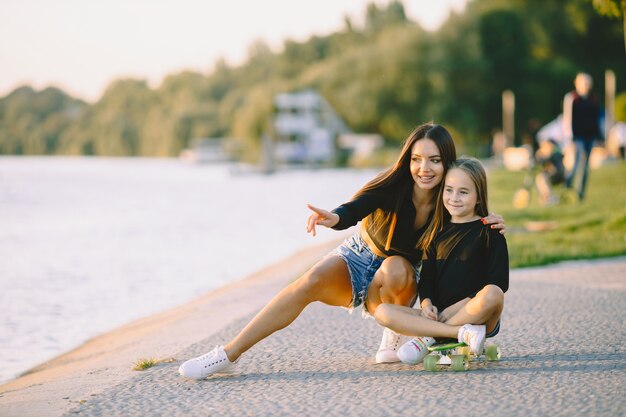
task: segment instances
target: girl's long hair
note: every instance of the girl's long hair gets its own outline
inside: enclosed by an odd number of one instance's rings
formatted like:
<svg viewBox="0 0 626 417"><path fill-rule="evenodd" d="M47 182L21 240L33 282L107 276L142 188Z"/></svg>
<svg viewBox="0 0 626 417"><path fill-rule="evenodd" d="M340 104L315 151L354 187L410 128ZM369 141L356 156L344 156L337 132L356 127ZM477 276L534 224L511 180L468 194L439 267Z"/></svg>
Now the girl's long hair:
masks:
<svg viewBox="0 0 626 417"><path fill-rule="evenodd" d="M410 171L411 153L413 145L419 140L426 138L432 140L438 148L444 168L444 177L450 163L456 159L456 152L453 140L449 132L441 125L430 123L425 123L415 128L405 141L399 156L394 165L381 173L365 185L355 194L354 198L364 193L376 193L384 197L387 203L384 208L378 209L363 220L363 226L374 235L380 232L386 233L387 237L385 247L386 252L390 249L392 237L395 229L397 214L405 199L411 199L415 182ZM438 195L438 188L433 192L434 196ZM442 187L440 183L437 187Z"/></svg>
<svg viewBox="0 0 626 417"><path fill-rule="evenodd" d="M449 169L459 169L465 172L471 179L477 191L477 203L475 209L475 213L482 217L488 216L488 207L487 182L486 173L482 164L478 159L470 157L462 156L451 164ZM422 239L418 244L420 249L425 250L434 240L437 233L443 229L443 225L450 219L450 215L443 203L443 194L444 186L441 186L437 194L437 198L434 218L425 232ZM445 176L443 182L445 186Z"/></svg>

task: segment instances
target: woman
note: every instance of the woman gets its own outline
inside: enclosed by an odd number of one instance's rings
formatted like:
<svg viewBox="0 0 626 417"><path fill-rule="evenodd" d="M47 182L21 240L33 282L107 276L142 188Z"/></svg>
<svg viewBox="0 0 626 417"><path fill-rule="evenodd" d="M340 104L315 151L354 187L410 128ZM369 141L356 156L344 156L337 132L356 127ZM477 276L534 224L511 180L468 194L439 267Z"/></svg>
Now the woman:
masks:
<svg viewBox="0 0 626 417"><path fill-rule="evenodd" d="M284 289L230 342L196 358L187 361L180 366L179 371L182 376L196 379L227 370L241 355L264 338L292 323L308 304L317 301L333 306L353 308L363 304L366 311L372 314L381 303L412 306L417 298L418 269L422 254L419 243L432 218L437 192L450 164L457 158L454 143L448 131L440 125L427 123L416 128L406 140L396 163L360 189L351 201L340 206L331 212L308 205L313 212L307 221L307 231L315 236L317 224L339 230L347 228L363 220L360 231L326 256L302 276ZM400 344L400 336L386 329L377 357L377 362L398 361L396 351ZM497 223L490 226L504 231L504 224L499 216L490 216L487 223Z"/></svg>

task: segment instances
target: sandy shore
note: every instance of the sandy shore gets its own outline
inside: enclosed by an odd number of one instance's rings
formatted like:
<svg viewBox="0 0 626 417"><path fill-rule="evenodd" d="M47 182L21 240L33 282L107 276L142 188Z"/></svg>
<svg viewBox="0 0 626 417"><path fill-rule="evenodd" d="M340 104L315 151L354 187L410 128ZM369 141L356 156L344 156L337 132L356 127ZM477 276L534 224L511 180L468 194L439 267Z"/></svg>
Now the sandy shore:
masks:
<svg viewBox="0 0 626 417"><path fill-rule="evenodd" d="M198 299L178 307L128 324L118 329L95 338L76 349L38 366L19 378L0 386L0 416L60 416L77 405L137 374L131 367L141 358L152 358L163 360L174 358L182 350L206 338L239 319L259 310L285 285L304 272L342 240L338 239L308 248L243 280L216 290Z"/></svg>

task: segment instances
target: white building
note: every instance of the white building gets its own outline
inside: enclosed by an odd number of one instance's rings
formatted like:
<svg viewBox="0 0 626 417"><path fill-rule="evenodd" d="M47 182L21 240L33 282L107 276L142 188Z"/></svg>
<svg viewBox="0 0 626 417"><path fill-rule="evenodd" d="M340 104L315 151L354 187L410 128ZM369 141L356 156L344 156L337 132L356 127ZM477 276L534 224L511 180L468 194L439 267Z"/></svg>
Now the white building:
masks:
<svg viewBox="0 0 626 417"><path fill-rule="evenodd" d="M336 147L335 140L338 135L349 131L344 123L321 95L313 90L306 90L299 92L278 94L274 100L276 111L274 121L275 140L273 146L274 159L278 162L289 163L321 163L331 161L335 156Z"/></svg>

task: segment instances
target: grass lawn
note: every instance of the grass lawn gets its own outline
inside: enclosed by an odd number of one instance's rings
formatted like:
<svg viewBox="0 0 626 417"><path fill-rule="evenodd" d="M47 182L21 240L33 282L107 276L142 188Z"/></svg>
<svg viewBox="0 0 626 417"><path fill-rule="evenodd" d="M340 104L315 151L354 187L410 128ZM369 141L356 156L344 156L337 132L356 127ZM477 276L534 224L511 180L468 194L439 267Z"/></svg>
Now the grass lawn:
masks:
<svg viewBox="0 0 626 417"><path fill-rule="evenodd" d="M508 231L506 235L512 268L546 264L564 260L600 258L626 255L626 164L612 161L599 168L590 171L587 186L587 195L584 201L563 202L549 207L541 207L538 202L536 190L532 191L531 202L527 208L517 209L512 206L513 194L523 183L525 172L511 172L500 168L488 169L489 187L489 211L501 214L505 219ZM549 226L543 231L533 231L536 225Z"/></svg>

